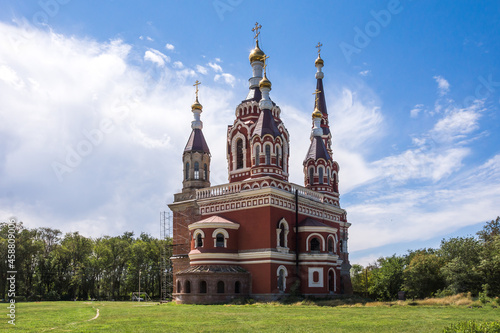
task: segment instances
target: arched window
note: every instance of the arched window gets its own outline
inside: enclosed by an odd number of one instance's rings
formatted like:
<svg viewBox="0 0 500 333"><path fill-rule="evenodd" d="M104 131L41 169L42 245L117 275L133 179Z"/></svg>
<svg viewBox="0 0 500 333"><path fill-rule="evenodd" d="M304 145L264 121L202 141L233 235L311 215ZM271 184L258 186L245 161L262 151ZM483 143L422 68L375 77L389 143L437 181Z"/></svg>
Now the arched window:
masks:
<svg viewBox="0 0 500 333"><path fill-rule="evenodd" d="M181 293L181 282L179 279L177 282L177 293Z"/></svg>
<svg viewBox="0 0 500 333"><path fill-rule="evenodd" d="M196 162L194 164L194 179L198 179L200 178L199 175L199 164L200 163Z"/></svg>
<svg viewBox="0 0 500 333"><path fill-rule="evenodd" d="M335 292L336 290L336 283L335 274L333 270L331 268L328 273L328 287L330 292Z"/></svg>
<svg viewBox="0 0 500 333"><path fill-rule="evenodd" d="M323 168L321 167L319 167L319 184L323 184L324 181L323 176Z"/></svg>
<svg viewBox="0 0 500 333"><path fill-rule="evenodd" d="M328 168L327 173L327 184L330 185L330 172Z"/></svg>
<svg viewBox="0 0 500 333"><path fill-rule="evenodd" d="M206 281L200 281L199 287L200 293L207 293L207 285Z"/></svg>
<svg viewBox="0 0 500 333"><path fill-rule="evenodd" d="M189 162L187 162L185 166L185 180L188 180L189 178Z"/></svg>
<svg viewBox="0 0 500 333"><path fill-rule="evenodd" d="M191 293L191 285L189 280L185 281L185 287L184 292L187 293Z"/></svg>
<svg viewBox="0 0 500 333"><path fill-rule="evenodd" d="M286 288L286 276L288 275L287 272L286 268L284 266L280 266L278 269L277 274L277 285L278 289L280 292L284 292Z"/></svg>
<svg viewBox="0 0 500 333"><path fill-rule="evenodd" d="M207 180L208 180L208 168L207 164L204 164L204 178L202 179Z"/></svg>
<svg viewBox="0 0 500 333"><path fill-rule="evenodd" d="M217 293L223 293L225 292L225 288L224 283L223 281L218 281L217 286Z"/></svg>
<svg viewBox="0 0 500 333"><path fill-rule="evenodd" d="M198 234L196 240L196 247L203 247L203 239L201 234Z"/></svg>
<svg viewBox="0 0 500 333"><path fill-rule="evenodd" d="M285 229L285 225L282 223L280 226L280 231L279 246L281 247L285 247L286 242L285 239L286 235L285 234L286 230Z"/></svg>
<svg viewBox="0 0 500 333"><path fill-rule="evenodd" d="M260 163L260 146L257 145L255 148L255 164L257 167Z"/></svg>
<svg viewBox="0 0 500 333"><path fill-rule="evenodd" d="M235 293L237 293L237 294L241 292L241 285L240 281L236 281L235 284Z"/></svg>
<svg viewBox="0 0 500 333"><path fill-rule="evenodd" d="M224 235L222 233L218 233L216 236L216 247L224 247Z"/></svg>
<svg viewBox="0 0 500 333"><path fill-rule="evenodd" d="M335 173L334 172L332 176L333 186L334 192L338 192L338 185L337 174Z"/></svg>
<svg viewBox="0 0 500 333"><path fill-rule="evenodd" d="M281 165L280 150L280 148L278 147L276 147L276 164L279 168Z"/></svg>
<svg viewBox="0 0 500 333"><path fill-rule="evenodd" d="M319 238L314 237L313 239L312 237L310 244L310 248L312 252L314 251L319 252L320 250L320 243L318 239Z"/></svg>
<svg viewBox="0 0 500 333"><path fill-rule="evenodd" d="M342 254L343 250L343 240L340 240L339 243L339 250Z"/></svg>
<svg viewBox="0 0 500 333"><path fill-rule="evenodd" d="M315 169L311 168L309 170L309 184L312 185L313 185L314 174L314 170Z"/></svg>
<svg viewBox="0 0 500 333"><path fill-rule="evenodd" d="M333 253L334 251L334 245L333 240L330 236L328 239L328 251L329 253Z"/></svg>
<svg viewBox="0 0 500 333"><path fill-rule="evenodd" d="M237 139L236 146L236 168L239 169L243 168L243 143L242 139Z"/></svg>
<svg viewBox="0 0 500 333"><path fill-rule="evenodd" d="M271 164L271 152L270 145L266 145L265 148L265 164L267 165Z"/></svg>

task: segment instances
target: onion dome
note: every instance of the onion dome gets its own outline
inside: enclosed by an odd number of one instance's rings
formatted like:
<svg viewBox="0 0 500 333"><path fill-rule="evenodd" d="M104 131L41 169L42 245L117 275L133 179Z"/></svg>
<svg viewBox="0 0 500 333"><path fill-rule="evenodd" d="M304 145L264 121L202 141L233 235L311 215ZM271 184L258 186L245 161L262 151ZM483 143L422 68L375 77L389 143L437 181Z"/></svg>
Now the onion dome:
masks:
<svg viewBox="0 0 500 333"><path fill-rule="evenodd" d="M262 79L260 80L259 85L260 88L267 88L271 89L271 83L267 78L265 72L264 75Z"/></svg>
<svg viewBox="0 0 500 333"><path fill-rule="evenodd" d="M315 108L314 112L312 114L312 118L315 119L321 119L323 115L321 111L317 108Z"/></svg>
<svg viewBox="0 0 500 333"><path fill-rule="evenodd" d="M254 62L255 61L260 61L262 62L265 56L265 53L260 49L258 43L258 39L256 42L256 46L251 52L249 56L250 63Z"/></svg>
<svg viewBox="0 0 500 333"><path fill-rule="evenodd" d="M318 55L318 57L315 61L315 66L321 65L322 67L324 64L324 62L322 58Z"/></svg>
<svg viewBox="0 0 500 333"><path fill-rule="evenodd" d="M196 110L202 110L202 108L203 108L201 104L199 102L197 97L196 100L194 104L192 104L192 110L198 109Z"/></svg>

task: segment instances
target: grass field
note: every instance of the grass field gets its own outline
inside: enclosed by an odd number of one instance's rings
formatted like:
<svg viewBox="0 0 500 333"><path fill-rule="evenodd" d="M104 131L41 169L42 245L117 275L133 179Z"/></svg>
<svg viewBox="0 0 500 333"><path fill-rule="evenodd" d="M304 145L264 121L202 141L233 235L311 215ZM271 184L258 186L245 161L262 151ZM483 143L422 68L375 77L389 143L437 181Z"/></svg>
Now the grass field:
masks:
<svg viewBox="0 0 500 333"><path fill-rule="evenodd" d="M299 303L290 305L274 304L228 305L188 305L124 302L37 302L37 303L16 303L16 327L7 324L7 317L3 316L0 330L27 332L214 332L394 332L442 332L444 327L461 320L493 321L500 319L500 308L495 308L490 305L481 308L455 305L421 305L413 306L406 302L392 303L361 304L338 306L322 306ZM95 319L98 309L100 315Z"/></svg>

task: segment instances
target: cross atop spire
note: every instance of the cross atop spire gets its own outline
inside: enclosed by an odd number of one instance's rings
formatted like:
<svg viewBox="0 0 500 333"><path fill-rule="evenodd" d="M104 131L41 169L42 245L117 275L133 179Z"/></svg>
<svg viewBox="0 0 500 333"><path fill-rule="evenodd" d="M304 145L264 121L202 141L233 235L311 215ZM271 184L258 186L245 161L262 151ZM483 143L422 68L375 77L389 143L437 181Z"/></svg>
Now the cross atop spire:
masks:
<svg viewBox="0 0 500 333"><path fill-rule="evenodd" d="M256 22L255 25L255 27L251 30L256 33L255 34L254 39L258 40L258 37L260 33L260 31L259 30L263 27L257 23L259 22Z"/></svg>
<svg viewBox="0 0 500 333"><path fill-rule="evenodd" d="M322 92L318 89L317 88L313 94L314 96L315 94L315 108L318 108L318 102L319 98L318 95Z"/></svg>
<svg viewBox="0 0 500 333"><path fill-rule="evenodd" d="M321 47L324 45L319 42L318 43L316 46L317 49L318 47L318 55L320 58Z"/></svg>
<svg viewBox="0 0 500 333"><path fill-rule="evenodd" d="M267 64L266 61L269 57L270 56L264 55L263 58L264 66L263 64L264 74L266 71Z"/></svg>
<svg viewBox="0 0 500 333"><path fill-rule="evenodd" d="M196 87L195 95L196 93L196 100L198 100L198 94L199 90L198 86L202 83L201 82L200 83L197 79L195 83L196 84L192 85Z"/></svg>

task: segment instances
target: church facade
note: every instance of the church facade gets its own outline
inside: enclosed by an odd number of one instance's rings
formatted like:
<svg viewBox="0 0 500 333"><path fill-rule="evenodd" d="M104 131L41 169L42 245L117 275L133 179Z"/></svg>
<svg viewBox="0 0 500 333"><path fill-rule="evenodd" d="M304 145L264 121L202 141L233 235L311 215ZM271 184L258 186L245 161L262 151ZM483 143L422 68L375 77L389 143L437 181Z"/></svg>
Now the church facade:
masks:
<svg viewBox="0 0 500 333"><path fill-rule="evenodd" d="M312 118L311 143L303 163L304 185L289 183L289 169L300 166L289 165L290 148L288 132L281 118L281 108L270 99L271 83L266 76L266 55L258 45L258 28L256 24L256 45L249 57L252 72L247 96L235 109L235 120L227 129L227 143L228 183L214 186L210 182L210 149L203 135L201 116L203 107L198 100L198 81L196 85L196 100L192 107L193 116L192 131L183 153L183 191L174 195L174 202L169 205L173 213L173 248L174 300L180 303L207 304L225 302L238 297L250 297L263 300L276 300L292 293L325 297L352 293L349 271L350 267L347 248L348 230L346 211L340 207L338 185L339 164L332 159L331 136L323 84L323 62L319 50L316 62L316 96Z"/></svg>

